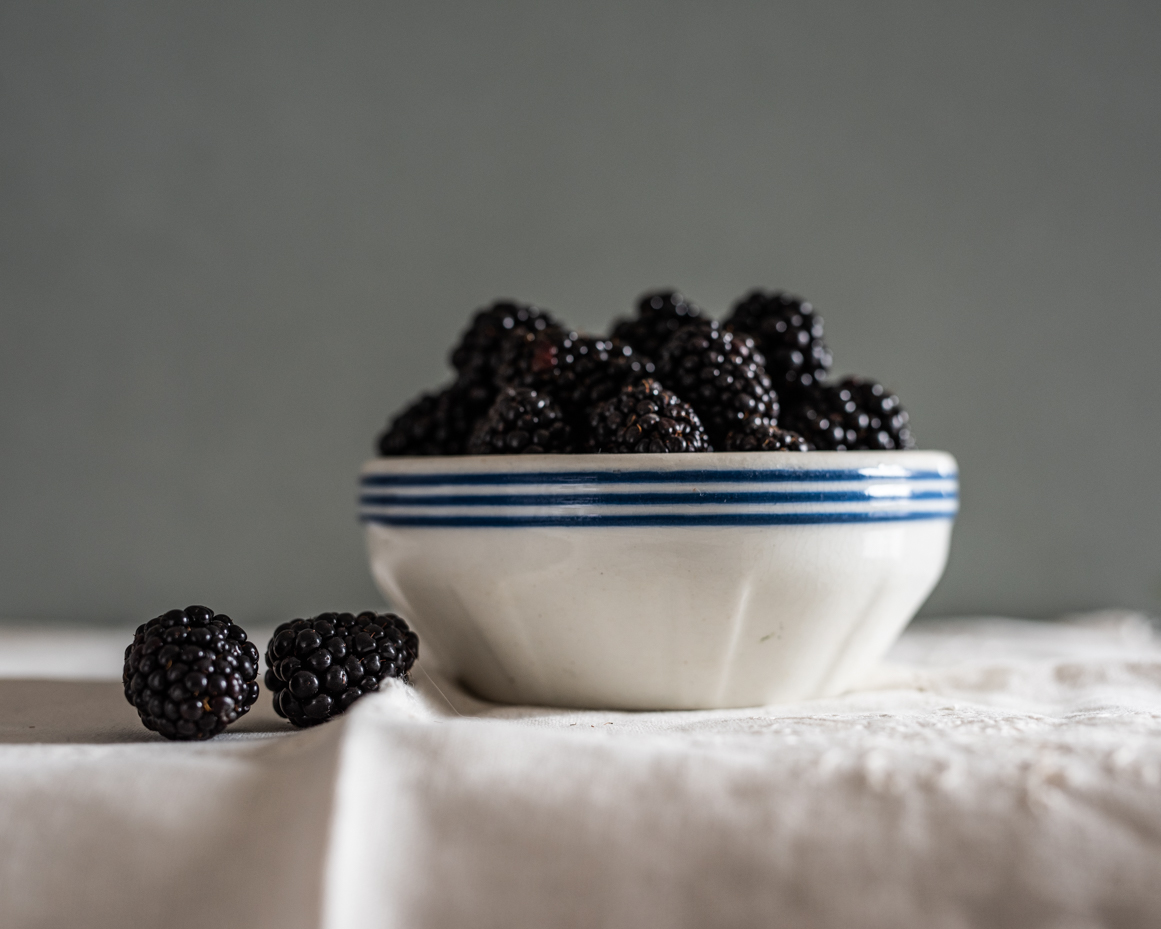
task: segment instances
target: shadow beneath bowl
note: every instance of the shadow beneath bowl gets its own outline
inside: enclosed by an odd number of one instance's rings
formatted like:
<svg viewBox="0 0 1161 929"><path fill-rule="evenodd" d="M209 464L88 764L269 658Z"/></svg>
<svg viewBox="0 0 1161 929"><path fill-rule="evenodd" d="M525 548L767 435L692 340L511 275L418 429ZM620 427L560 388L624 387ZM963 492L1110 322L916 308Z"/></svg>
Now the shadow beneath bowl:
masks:
<svg viewBox="0 0 1161 929"><path fill-rule="evenodd" d="M144 727L135 710L125 699L121 681L103 681L21 679L0 679L0 744L27 744L165 742L162 737ZM227 729L227 734L285 733L294 731L293 727L274 713L269 693L263 690L251 711Z"/></svg>

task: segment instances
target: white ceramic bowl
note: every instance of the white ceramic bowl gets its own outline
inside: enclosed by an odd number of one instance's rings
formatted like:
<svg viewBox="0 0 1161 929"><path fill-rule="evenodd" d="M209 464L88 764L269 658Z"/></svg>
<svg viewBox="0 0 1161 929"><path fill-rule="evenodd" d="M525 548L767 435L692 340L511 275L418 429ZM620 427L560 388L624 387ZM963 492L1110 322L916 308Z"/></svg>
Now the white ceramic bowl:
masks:
<svg viewBox="0 0 1161 929"><path fill-rule="evenodd" d="M662 709L748 706L837 694L883 654L924 601L943 572L958 495L956 462L947 453L926 451L380 458L362 470L360 507L374 578L382 591L416 628L425 650L476 694L499 702L599 708Z"/></svg>

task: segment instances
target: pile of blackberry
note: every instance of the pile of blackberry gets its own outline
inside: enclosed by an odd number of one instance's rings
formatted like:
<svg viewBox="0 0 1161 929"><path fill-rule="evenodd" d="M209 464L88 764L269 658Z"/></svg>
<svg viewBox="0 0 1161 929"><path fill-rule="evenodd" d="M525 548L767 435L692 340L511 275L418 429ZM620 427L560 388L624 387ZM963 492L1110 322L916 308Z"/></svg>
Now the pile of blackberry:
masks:
<svg viewBox="0 0 1161 929"><path fill-rule="evenodd" d="M323 613L312 619L298 619L278 626L266 650L265 687L274 694L274 711L299 728L316 725L344 712L365 693L376 691L384 679L397 678L405 680L418 655L418 639L402 618L392 613L379 614L364 612L357 615L349 613Z"/></svg>
<svg viewBox="0 0 1161 929"><path fill-rule="evenodd" d="M170 611L140 626L126 650L123 671L124 693L147 728L171 740L205 740L215 737L252 708L261 693L257 679L260 654L243 629L230 619L203 606ZM403 619L392 613L363 612L356 616L350 613L324 613L310 620L299 619L278 626L266 650L265 686L273 695L274 712L300 727L313 726L344 712L358 698L377 689L387 677L409 681L408 674L418 656L418 639Z"/></svg>
<svg viewBox="0 0 1161 929"><path fill-rule="evenodd" d="M194 605L182 610L172 610L139 626L130 645L126 648L123 676L125 698L135 706L144 725L170 740L203 740L213 737L250 710L260 694L256 680L259 657L257 648L247 640L247 634L226 615L216 614L207 607Z"/></svg>
<svg viewBox="0 0 1161 929"><path fill-rule="evenodd" d="M724 324L705 318L697 306L675 290L652 291L640 297L635 318L617 320L609 337L579 333L562 326L545 310L511 301L499 301L477 312L450 356L456 375L451 384L437 392L422 395L394 418L377 443L380 455L423 455L835 450L915 448L909 418L896 395L875 381L853 378L829 382L832 356L824 337L823 321L810 303L786 292L755 289L737 301Z"/></svg>

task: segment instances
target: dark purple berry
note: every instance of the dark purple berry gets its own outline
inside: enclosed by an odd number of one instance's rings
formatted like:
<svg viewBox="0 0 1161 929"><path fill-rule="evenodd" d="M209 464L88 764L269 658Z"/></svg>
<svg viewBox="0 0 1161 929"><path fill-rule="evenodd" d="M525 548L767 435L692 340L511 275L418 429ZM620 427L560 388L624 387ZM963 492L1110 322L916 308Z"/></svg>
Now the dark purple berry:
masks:
<svg viewBox="0 0 1161 929"><path fill-rule="evenodd" d="M496 394L496 389L490 380L478 385L464 384L462 379L436 393L422 395L409 406L396 415L378 441L379 454L385 456L465 455L468 440L476 423L488 410Z"/></svg>
<svg viewBox="0 0 1161 929"><path fill-rule="evenodd" d="M802 436L790 431L781 429L766 419L759 417L752 417L730 432L726 439L725 451L810 451L811 447Z"/></svg>
<svg viewBox="0 0 1161 929"><path fill-rule="evenodd" d="M701 310L676 291L662 290L644 294L638 299L636 319L617 321L612 331L612 338L631 346L637 354L653 360L657 359L664 344L678 330L701 316Z"/></svg>
<svg viewBox="0 0 1161 929"><path fill-rule="evenodd" d="M799 433L815 448L825 450L882 450L915 448L915 443L910 428L909 416L900 403L898 397L875 381L848 378L838 383L818 385L804 392L794 407L789 409L783 425Z"/></svg>
<svg viewBox="0 0 1161 929"><path fill-rule="evenodd" d="M779 412L778 398L764 367L764 360L750 337L723 328L716 322L703 320L679 329L664 347L658 365L658 378L667 388L693 407L709 435L710 442L717 448L724 448L727 434L749 417L761 417L776 422Z"/></svg>
<svg viewBox="0 0 1161 929"><path fill-rule="evenodd" d="M712 451L709 440L699 418L691 406L653 380L646 380L638 384L627 387L617 396L597 407L590 415L591 451L603 453L667 453Z"/></svg>
<svg viewBox="0 0 1161 929"><path fill-rule="evenodd" d="M630 345L554 327L509 343L508 356L497 376L500 387L535 389L540 398L549 398L558 406L569 429L573 445L584 445L588 414L592 408L616 395L626 385L638 382L654 373L654 363L635 354Z"/></svg>
<svg viewBox="0 0 1161 929"><path fill-rule="evenodd" d="M215 736L251 708L259 693L256 678L256 650L230 618L202 606L192 606L184 610L172 610L139 626L126 653L123 680L127 700L136 707L144 726L168 739L206 739Z"/></svg>
<svg viewBox="0 0 1161 929"><path fill-rule="evenodd" d="M827 377L832 360L831 354L824 341L823 322L809 302L781 291L770 292L754 290L736 304L725 326L751 336L765 357L767 371L779 393L790 393L820 383Z"/></svg>
<svg viewBox="0 0 1161 929"><path fill-rule="evenodd" d="M503 389L485 418L477 426L467 448L471 454L535 454L571 452L572 440L571 431L560 408L550 397L541 395L531 388L508 387Z"/></svg>
<svg viewBox="0 0 1161 929"><path fill-rule="evenodd" d="M382 680L392 676L405 680L418 655L418 639L401 618L391 613L379 614L365 612L356 616L350 613L324 614L312 620L299 619L278 627L268 646L265 659L267 688L274 693L274 710L298 727L315 725L342 713L365 692L377 690ZM278 657L289 650L294 652L294 656ZM388 660L385 655L392 652L393 656Z"/></svg>

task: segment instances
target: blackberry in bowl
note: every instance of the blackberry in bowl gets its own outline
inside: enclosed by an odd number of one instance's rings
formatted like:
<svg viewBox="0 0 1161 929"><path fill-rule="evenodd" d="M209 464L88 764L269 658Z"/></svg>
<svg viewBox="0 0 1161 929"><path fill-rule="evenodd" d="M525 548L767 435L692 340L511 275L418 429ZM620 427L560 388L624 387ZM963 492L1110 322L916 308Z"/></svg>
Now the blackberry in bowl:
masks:
<svg viewBox="0 0 1161 929"><path fill-rule="evenodd" d="M663 346L657 368L657 379L693 407L706 427L712 445L723 449L728 434L750 417L777 418L780 409L777 395L765 370L765 360L750 337L721 327L716 321L702 320L679 329Z"/></svg>
<svg viewBox="0 0 1161 929"><path fill-rule="evenodd" d="M809 302L782 291L754 290L736 304L725 324L727 328L750 335L765 356L767 369L777 390L785 392L807 388L827 379L832 361L832 355L824 339L823 321Z"/></svg>
<svg viewBox="0 0 1161 929"><path fill-rule="evenodd" d="M644 294L638 300L636 318L617 320L612 331L612 338L629 345L640 355L655 360L659 357L661 348L675 332L702 316L702 310L677 291L661 290Z"/></svg>
<svg viewBox="0 0 1161 929"><path fill-rule="evenodd" d="M725 451L796 451L805 452L811 450L812 446L799 434L779 427L770 419L761 417L750 417L727 434Z"/></svg>
<svg viewBox="0 0 1161 929"><path fill-rule="evenodd" d="M628 386L615 396L596 407L590 414L590 442L595 451L605 453L667 453L711 451L708 436L692 407L650 378L638 384Z"/></svg>
<svg viewBox="0 0 1161 929"><path fill-rule="evenodd" d="M566 453L572 450L572 433L559 406L546 392L543 396L531 388L506 387L502 390L485 418L478 422L466 449L472 454L527 454Z"/></svg>
<svg viewBox="0 0 1161 929"><path fill-rule="evenodd" d="M379 454L387 456L459 455L466 452L475 423L486 414L494 400L495 393L490 386L485 390L460 379L436 393L425 393L394 417L378 441Z"/></svg>
<svg viewBox="0 0 1161 929"><path fill-rule="evenodd" d="M908 414L903 408L897 396L875 381L856 378L846 378L835 384L819 384L803 392L784 418L784 425L800 434L815 448L833 450L875 450L910 449L915 447Z"/></svg>

